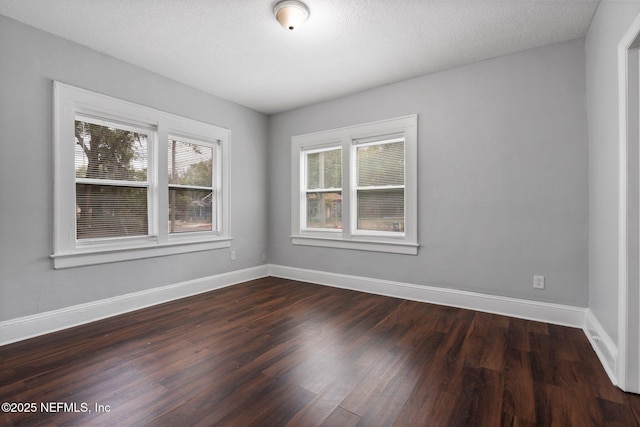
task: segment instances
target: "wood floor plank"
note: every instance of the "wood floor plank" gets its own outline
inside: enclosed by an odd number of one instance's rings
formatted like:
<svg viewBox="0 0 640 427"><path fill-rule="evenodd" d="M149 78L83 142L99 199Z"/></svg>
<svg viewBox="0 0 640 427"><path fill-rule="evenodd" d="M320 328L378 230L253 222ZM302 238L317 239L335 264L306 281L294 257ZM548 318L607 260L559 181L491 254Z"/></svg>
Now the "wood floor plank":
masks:
<svg viewBox="0 0 640 427"><path fill-rule="evenodd" d="M463 373L463 387L455 393L449 392L450 400L455 399L457 403L451 417L446 421L452 425L479 426L490 426L499 425L501 418L501 410L503 403L502 399L504 383L502 373L489 369L465 367Z"/></svg>
<svg viewBox="0 0 640 427"><path fill-rule="evenodd" d="M531 351L529 336L528 321L521 319L509 319L509 325L507 341L507 346L511 348L517 349L523 351Z"/></svg>
<svg viewBox="0 0 640 427"><path fill-rule="evenodd" d="M399 347L396 347L389 352L380 360L378 364L369 371L367 376L363 378L361 382L355 386L349 395L341 402L340 406L349 411L362 417L376 410L380 405L384 403L385 397L384 392L396 376L400 374L410 361L410 353Z"/></svg>
<svg viewBox="0 0 640 427"><path fill-rule="evenodd" d="M640 425L640 399L630 398L628 402L633 413L634 414L637 425Z"/></svg>
<svg viewBox="0 0 640 427"><path fill-rule="evenodd" d="M35 402L38 411L0 412L0 425L15 426L111 425L292 426L554 426L640 426L640 396L622 392L611 384L582 330L554 325L269 277L174 301L48 335L0 347L0 402ZM109 411L97 412L94 404L108 405ZM72 409L86 403L92 412ZM68 406L56 411L57 403Z"/></svg>
<svg viewBox="0 0 640 427"><path fill-rule="evenodd" d="M360 421L360 417L338 406L331 414L319 427L353 427L358 425Z"/></svg>
<svg viewBox="0 0 640 427"><path fill-rule="evenodd" d="M596 408L601 412L603 420L606 420L606 424L611 427L623 427L627 425L630 419L634 417L632 408L628 405L621 404L602 399L597 399L599 406Z"/></svg>
<svg viewBox="0 0 640 427"><path fill-rule="evenodd" d="M515 349L508 349L506 353L506 361L504 383L503 403L502 412L511 415L520 422L525 421L535 423L535 397L532 377L530 367L530 353Z"/></svg>
<svg viewBox="0 0 640 427"><path fill-rule="evenodd" d="M507 344L509 331L509 319L503 316L492 315L488 334L480 352L482 354L480 362L481 367L500 371L504 369L505 361L505 352L507 348Z"/></svg>
<svg viewBox="0 0 640 427"><path fill-rule="evenodd" d="M507 413L503 413L501 420L500 425L504 427L537 427L537 423L521 419L516 416Z"/></svg>
<svg viewBox="0 0 640 427"><path fill-rule="evenodd" d="M313 400L294 416L287 424L287 426L314 426L335 423L340 419L346 417L354 420L356 424L360 420L359 416L355 417L352 413L342 414L343 409L338 406L346 397L363 379L370 371L372 367L355 364L338 380L333 381L316 395Z"/></svg>

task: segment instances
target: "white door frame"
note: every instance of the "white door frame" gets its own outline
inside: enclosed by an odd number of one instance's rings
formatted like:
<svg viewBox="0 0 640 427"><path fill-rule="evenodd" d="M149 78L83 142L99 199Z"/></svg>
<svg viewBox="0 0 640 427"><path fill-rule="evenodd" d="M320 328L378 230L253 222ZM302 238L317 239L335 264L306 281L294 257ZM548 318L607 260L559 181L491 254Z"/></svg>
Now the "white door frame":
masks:
<svg viewBox="0 0 640 427"><path fill-rule="evenodd" d="M640 15L638 15L618 46L619 100L619 172L618 279L618 357L616 363L616 374L618 386L625 391L640 393L640 245L640 69Z"/></svg>

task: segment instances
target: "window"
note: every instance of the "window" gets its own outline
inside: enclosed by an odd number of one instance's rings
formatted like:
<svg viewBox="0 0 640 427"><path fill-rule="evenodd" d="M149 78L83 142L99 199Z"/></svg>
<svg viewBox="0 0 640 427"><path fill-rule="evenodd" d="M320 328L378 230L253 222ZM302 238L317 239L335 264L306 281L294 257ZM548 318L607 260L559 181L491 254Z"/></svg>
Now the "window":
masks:
<svg viewBox="0 0 640 427"><path fill-rule="evenodd" d="M374 232L392 235L404 233L404 211L405 189L404 158L404 137L395 138L354 145L356 156L356 181L355 185L356 193L356 233Z"/></svg>
<svg viewBox="0 0 640 427"><path fill-rule="evenodd" d="M378 122L292 137L293 205L292 244L345 248L417 255L417 115L412 115Z"/></svg>
<svg viewBox="0 0 640 427"><path fill-rule="evenodd" d="M309 230L315 229L338 230L342 228L342 171L341 148L331 148L322 150L313 150L305 152L306 180L305 186L306 204L306 215L305 228Z"/></svg>
<svg viewBox="0 0 640 427"><path fill-rule="evenodd" d="M76 238L78 243L103 238L149 235L148 208L149 181L147 177L148 167L147 149L150 131L146 129L138 129L120 124L77 115L75 121L75 206Z"/></svg>
<svg viewBox="0 0 640 427"><path fill-rule="evenodd" d="M185 233L197 231L211 231L216 223L216 213L214 209L215 194L219 192L214 186L214 176L213 172L215 145L207 145L170 136L168 149L169 169L169 233Z"/></svg>
<svg viewBox="0 0 640 427"><path fill-rule="evenodd" d="M55 112L54 129L55 176L54 181L54 268L61 268L221 248L230 246L228 219L228 147L230 132L216 126L184 118L55 82L54 87Z"/></svg>

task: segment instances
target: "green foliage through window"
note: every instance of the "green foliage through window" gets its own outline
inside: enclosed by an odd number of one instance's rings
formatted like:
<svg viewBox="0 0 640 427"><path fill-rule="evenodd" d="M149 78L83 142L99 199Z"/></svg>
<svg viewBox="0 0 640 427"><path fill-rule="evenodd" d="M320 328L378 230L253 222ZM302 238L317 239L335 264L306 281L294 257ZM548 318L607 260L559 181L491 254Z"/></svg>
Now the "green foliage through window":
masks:
<svg viewBox="0 0 640 427"><path fill-rule="evenodd" d="M84 120L75 120L75 165L76 187L76 239L148 235L147 190L146 186L135 186L134 183L146 183L148 166L147 161L148 135L140 132L107 125L103 125Z"/></svg>
<svg viewBox="0 0 640 427"><path fill-rule="evenodd" d="M211 231L213 228L215 207L213 202L215 198L213 185L214 173L213 167L215 150L212 146L185 141L175 138L171 138L168 145L169 187L169 233L179 233L201 231Z"/></svg>
<svg viewBox="0 0 640 427"><path fill-rule="evenodd" d="M342 151L340 148L306 153L306 201L307 209L306 216L307 220L306 228L338 229L342 228L342 195L341 191L342 181Z"/></svg>

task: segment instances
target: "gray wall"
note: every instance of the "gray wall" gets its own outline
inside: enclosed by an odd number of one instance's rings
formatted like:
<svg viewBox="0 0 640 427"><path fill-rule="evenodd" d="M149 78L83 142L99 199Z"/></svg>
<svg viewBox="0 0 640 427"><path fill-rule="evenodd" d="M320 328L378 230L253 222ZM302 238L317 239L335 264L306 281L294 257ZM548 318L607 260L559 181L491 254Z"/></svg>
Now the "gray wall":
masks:
<svg viewBox="0 0 640 427"><path fill-rule="evenodd" d="M588 304L587 193L588 156L585 93L585 41L581 39L510 55L418 78L272 116L269 135L270 217L269 255L272 263L276 264L420 284L433 285L580 306ZM295 135L404 115L419 113L419 256L412 256L297 246L290 244L291 202L290 187L291 137ZM533 274L546 275L548 289L541 291L532 288Z"/></svg>
<svg viewBox="0 0 640 427"><path fill-rule="evenodd" d="M266 178L267 117L249 109L220 99L0 16L0 128L2 132L0 153L0 321L109 297L259 265L267 247ZM52 79L147 106L231 129L231 219L232 249L237 251L237 261L230 262L229 249L54 271L51 263L53 223L52 146Z"/></svg>
<svg viewBox="0 0 640 427"><path fill-rule="evenodd" d="M265 116L0 16L0 128L3 132L0 161L0 321L257 265L268 245L270 263L421 284L426 284L582 306L587 306L587 165L584 40L578 40L510 55L376 89L270 117ZM52 251L52 79L231 129L231 232L239 259L230 262L228 249L54 271L49 256ZM419 113L419 256L406 256L290 245L290 142L293 135L411 114ZM532 290L533 274L547 276L547 291Z"/></svg>
<svg viewBox="0 0 640 427"><path fill-rule="evenodd" d="M586 38L586 64L589 137L589 304L592 311L610 337L617 343L618 283L618 169L618 79L617 46L635 18L640 12L640 2L601 2L595 15Z"/></svg>

